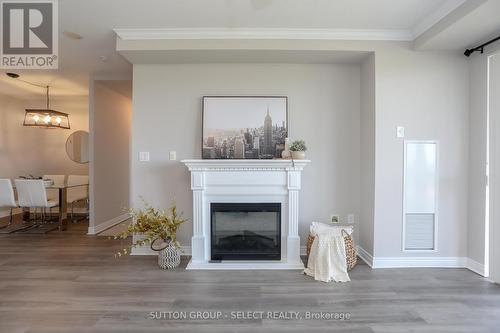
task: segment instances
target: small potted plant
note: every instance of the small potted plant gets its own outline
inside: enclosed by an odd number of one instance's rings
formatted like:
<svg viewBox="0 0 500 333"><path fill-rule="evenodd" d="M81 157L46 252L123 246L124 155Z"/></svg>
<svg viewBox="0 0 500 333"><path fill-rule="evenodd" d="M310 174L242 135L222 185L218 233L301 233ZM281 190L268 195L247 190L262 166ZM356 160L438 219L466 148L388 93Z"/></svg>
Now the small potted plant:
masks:
<svg viewBox="0 0 500 333"><path fill-rule="evenodd" d="M305 159L305 152L307 149L306 145L304 140L295 140L297 141L293 141L289 148L291 152L292 158L298 160Z"/></svg>
<svg viewBox="0 0 500 333"><path fill-rule="evenodd" d="M145 202L145 209L130 209L129 212L135 221L123 232L114 238L117 239L123 239L138 234L142 236L138 241L133 242L129 249L126 248L116 254L118 257L128 254L132 248L140 246L149 245L151 249L158 252L158 263L161 268L166 269L171 269L177 267L180 263L180 246L176 238L179 227L187 220L182 218L182 214L178 214L175 203L172 204L168 211L158 210Z"/></svg>

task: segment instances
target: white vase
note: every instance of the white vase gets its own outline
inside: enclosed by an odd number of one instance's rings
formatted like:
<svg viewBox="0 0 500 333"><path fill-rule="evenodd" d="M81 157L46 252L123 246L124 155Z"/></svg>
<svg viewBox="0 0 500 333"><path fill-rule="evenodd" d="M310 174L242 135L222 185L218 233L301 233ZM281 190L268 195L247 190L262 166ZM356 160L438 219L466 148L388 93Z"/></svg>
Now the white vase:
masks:
<svg viewBox="0 0 500 333"><path fill-rule="evenodd" d="M281 157L284 159L289 159L291 156L291 154L289 150L283 150L281 154Z"/></svg>
<svg viewBox="0 0 500 333"><path fill-rule="evenodd" d="M180 263L180 251L172 242L168 242L165 248L159 251L158 252L158 264L160 268L165 269L172 269L177 267Z"/></svg>
<svg viewBox="0 0 500 333"><path fill-rule="evenodd" d="M292 155L292 159L298 160L302 160L305 159L306 155L305 157L305 151L292 151L291 154Z"/></svg>

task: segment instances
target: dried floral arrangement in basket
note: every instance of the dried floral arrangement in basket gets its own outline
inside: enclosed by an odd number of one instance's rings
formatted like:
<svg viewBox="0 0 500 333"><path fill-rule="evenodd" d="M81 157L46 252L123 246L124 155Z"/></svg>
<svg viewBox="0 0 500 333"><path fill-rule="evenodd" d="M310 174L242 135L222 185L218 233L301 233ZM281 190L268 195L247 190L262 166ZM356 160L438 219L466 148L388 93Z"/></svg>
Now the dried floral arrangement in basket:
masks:
<svg viewBox="0 0 500 333"><path fill-rule="evenodd" d="M150 245L151 249L155 251L161 251L170 244L174 245L177 249L181 249L176 237L179 227L188 220L182 218L182 213L178 214L175 202L173 202L170 208L166 211L156 209L143 200L145 209L130 209L129 213L135 222L129 225L125 231L114 237L116 239L125 239L135 234L139 234L143 236L142 238L133 242L129 248L124 248L115 255L119 257L123 255L129 254L131 249L141 246ZM161 240L165 245L160 248L155 248L154 244Z"/></svg>

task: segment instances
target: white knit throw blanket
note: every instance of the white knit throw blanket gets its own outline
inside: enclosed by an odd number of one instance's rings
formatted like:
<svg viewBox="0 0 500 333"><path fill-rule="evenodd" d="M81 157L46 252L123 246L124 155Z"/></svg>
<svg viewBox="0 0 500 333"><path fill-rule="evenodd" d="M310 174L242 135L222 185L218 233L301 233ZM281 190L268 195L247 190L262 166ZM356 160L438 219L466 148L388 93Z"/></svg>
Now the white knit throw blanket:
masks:
<svg viewBox="0 0 500 333"><path fill-rule="evenodd" d="M332 281L339 282L346 282L350 281L347 269L345 246L344 240L340 229L335 230L323 230L316 235L310 251L307 267L303 272L318 281L328 282Z"/></svg>

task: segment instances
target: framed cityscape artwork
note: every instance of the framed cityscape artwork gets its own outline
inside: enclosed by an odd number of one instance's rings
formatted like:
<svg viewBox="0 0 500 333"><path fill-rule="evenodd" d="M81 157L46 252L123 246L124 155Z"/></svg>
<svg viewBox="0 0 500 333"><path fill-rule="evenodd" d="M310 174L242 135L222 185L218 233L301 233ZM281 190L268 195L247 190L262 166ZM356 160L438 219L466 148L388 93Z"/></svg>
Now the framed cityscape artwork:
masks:
<svg viewBox="0 0 500 333"><path fill-rule="evenodd" d="M203 102L202 159L265 159L280 158L285 145L288 129L288 102L286 96L204 96Z"/></svg>

